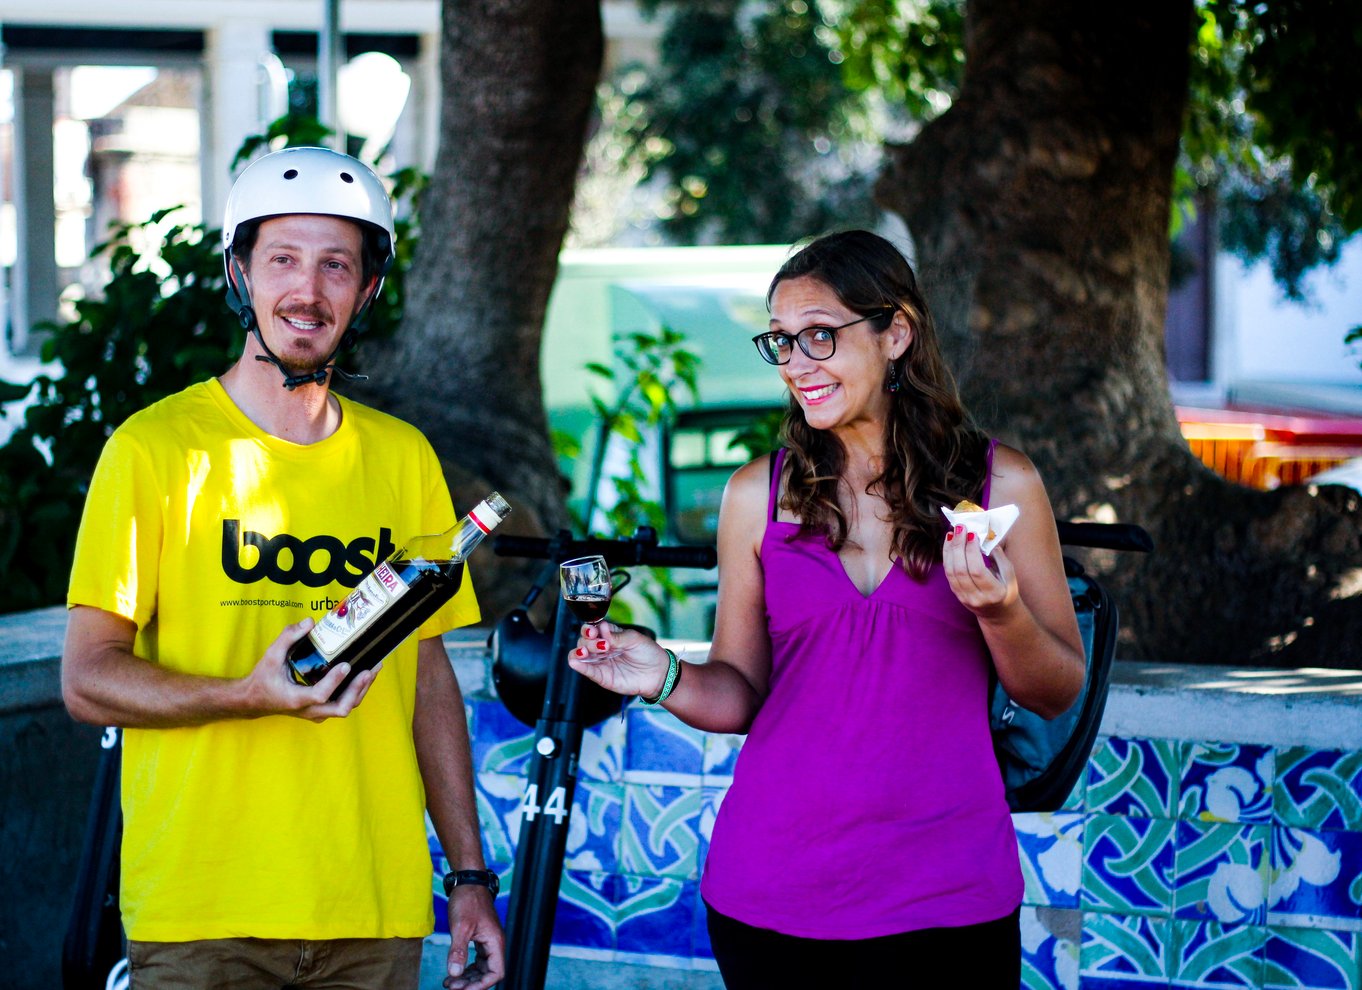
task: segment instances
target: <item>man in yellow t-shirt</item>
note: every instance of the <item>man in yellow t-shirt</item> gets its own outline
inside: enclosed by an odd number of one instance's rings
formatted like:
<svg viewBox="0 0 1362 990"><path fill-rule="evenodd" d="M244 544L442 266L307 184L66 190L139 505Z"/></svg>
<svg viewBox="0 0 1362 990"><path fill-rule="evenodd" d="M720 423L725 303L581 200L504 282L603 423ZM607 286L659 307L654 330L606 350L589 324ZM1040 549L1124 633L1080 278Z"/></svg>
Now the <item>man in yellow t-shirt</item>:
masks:
<svg viewBox="0 0 1362 990"><path fill-rule="evenodd" d="M374 670L363 671L332 701L348 670L342 664L311 688L294 683L284 662L286 650L405 538L448 530L456 517L435 453L418 429L332 393L333 359L351 338L393 255L392 209L380 180L356 159L315 148L278 151L251 164L233 185L223 229L230 301L248 331L242 357L218 379L190 387L129 418L110 438L91 483L73 565L62 677L66 707L80 721L124 727L121 903L134 990L180 987L417 987L423 938L433 927L431 862L423 816L427 810L450 866L448 987L490 988L503 974L504 939L494 906L498 883L483 861L464 706L440 634L480 619L471 581Z"/></svg>

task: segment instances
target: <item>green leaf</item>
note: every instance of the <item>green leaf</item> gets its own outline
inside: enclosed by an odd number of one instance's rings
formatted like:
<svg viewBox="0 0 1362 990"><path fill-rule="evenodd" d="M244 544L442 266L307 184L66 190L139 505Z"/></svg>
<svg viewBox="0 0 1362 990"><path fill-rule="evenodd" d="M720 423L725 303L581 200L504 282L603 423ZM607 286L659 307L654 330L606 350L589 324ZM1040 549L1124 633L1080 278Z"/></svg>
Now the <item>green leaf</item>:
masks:
<svg viewBox="0 0 1362 990"><path fill-rule="evenodd" d="M177 205L155 210L148 221L141 225L144 229L148 227L160 224L166 217L179 210L185 209L183 204Z"/></svg>
<svg viewBox="0 0 1362 990"><path fill-rule="evenodd" d="M579 438L560 429L555 428L550 431L550 441L554 453L561 458L575 459L581 456L582 450L582 445Z"/></svg>

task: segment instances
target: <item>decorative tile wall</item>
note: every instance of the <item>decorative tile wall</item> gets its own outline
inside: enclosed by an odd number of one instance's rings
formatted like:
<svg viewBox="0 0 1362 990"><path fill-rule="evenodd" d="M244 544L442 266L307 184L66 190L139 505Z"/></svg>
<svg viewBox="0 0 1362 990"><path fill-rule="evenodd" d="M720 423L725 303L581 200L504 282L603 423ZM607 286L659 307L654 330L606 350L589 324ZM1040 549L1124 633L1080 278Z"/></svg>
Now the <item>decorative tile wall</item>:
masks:
<svg viewBox="0 0 1362 990"><path fill-rule="evenodd" d="M1098 741L1084 778L1058 813L1014 815L1026 892L1022 915L1023 987L1039 990L1143 990L1150 987L1285 990L1362 990L1362 753L1191 740L1105 737ZM713 821L730 781L743 737L704 734L683 725L667 712L635 705L585 733L553 939L555 953L680 968L714 969L698 887ZM499 906L505 914L513 877L514 848L533 734L494 700L477 699L469 709L488 862L505 877ZM436 872L444 866L435 838L430 839ZM431 886L442 921L444 901L437 881Z"/></svg>

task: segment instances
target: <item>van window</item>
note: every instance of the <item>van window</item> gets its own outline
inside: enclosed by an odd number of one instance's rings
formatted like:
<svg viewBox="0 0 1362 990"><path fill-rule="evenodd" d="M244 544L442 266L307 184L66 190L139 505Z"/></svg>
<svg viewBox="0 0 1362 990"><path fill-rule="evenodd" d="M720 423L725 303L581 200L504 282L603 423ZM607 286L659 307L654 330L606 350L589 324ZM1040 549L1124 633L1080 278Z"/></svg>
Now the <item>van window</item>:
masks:
<svg viewBox="0 0 1362 990"><path fill-rule="evenodd" d="M730 410L683 413L672 428L668 440L667 477L667 508L670 531L675 541L686 544L712 544L716 541L719 508L725 484L733 471L751 458L750 451L734 442L742 430L751 424L753 417L766 411L758 409Z"/></svg>

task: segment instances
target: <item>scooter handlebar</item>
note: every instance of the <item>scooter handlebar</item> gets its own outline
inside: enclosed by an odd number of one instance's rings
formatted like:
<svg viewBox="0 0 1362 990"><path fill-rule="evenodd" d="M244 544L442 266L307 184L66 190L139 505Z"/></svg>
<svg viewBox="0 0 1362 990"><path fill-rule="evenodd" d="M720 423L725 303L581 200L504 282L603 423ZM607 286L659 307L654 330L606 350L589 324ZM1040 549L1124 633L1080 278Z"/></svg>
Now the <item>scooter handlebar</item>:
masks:
<svg viewBox="0 0 1362 990"><path fill-rule="evenodd" d="M1061 544L1123 551L1152 552L1154 548L1153 539L1147 531L1136 524L1080 522L1057 520L1057 528Z"/></svg>
<svg viewBox="0 0 1362 990"><path fill-rule="evenodd" d="M646 566L705 569L713 568L718 563L715 546L657 546L654 537L642 534L628 540L608 540L593 538L582 540L569 540L500 535L493 539L493 550L496 555L562 561L584 556L601 555L611 567Z"/></svg>

